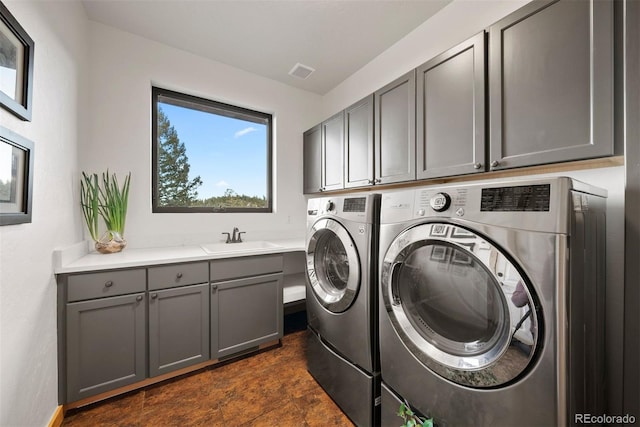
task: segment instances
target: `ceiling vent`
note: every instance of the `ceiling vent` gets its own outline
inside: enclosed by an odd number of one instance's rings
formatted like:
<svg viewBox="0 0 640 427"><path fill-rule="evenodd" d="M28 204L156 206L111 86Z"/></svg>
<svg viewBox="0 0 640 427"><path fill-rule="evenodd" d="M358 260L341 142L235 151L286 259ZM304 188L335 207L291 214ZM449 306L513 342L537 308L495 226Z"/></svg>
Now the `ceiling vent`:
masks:
<svg viewBox="0 0 640 427"><path fill-rule="evenodd" d="M297 64L290 70L288 74L295 77L302 79L305 79L309 77L315 70L315 69L299 63L295 63Z"/></svg>

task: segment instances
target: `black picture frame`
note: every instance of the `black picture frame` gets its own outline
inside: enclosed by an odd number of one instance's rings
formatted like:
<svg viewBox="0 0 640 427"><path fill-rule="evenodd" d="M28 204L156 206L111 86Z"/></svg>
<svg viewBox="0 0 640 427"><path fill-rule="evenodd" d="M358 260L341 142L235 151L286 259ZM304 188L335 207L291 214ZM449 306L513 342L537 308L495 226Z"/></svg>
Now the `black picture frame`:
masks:
<svg viewBox="0 0 640 427"><path fill-rule="evenodd" d="M29 140L5 128L0 126L0 226L28 223L32 222L32 199L34 164L34 144Z"/></svg>
<svg viewBox="0 0 640 427"><path fill-rule="evenodd" d="M0 105L24 121L31 121L32 115L32 104L34 57L35 43L1 1L0 4L0 72L7 73L8 78L3 78L2 82L11 82L11 75L15 73L12 83L5 83L5 88L0 84Z"/></svg>

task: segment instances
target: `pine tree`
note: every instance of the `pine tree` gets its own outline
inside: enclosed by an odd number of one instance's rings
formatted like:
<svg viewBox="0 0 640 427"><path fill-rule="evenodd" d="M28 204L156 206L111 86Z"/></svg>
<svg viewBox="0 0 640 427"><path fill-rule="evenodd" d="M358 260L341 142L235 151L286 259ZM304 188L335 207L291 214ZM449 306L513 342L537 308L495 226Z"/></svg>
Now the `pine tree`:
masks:
<svg viewBox="0 0 640 427"><path fill-rule="evenodd" d="M160 107L158 110L158 182L159 206L189 206L197 200L197 188L203 184L200 175L189 181L190 166L184 143L180 142L177 132Z"/></svg>

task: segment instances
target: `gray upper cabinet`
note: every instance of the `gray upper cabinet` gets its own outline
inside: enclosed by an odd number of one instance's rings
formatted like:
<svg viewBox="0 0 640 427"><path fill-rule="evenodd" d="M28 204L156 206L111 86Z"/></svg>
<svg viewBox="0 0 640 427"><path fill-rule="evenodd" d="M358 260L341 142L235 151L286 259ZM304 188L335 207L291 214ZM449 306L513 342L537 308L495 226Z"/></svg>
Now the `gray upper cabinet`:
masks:
<svg viewBox="0 0 640 427"><path fill-rule="evenodd" d="M375 145L375 182L382 184L414 180L416 176L415 161L416 150L415 139L415 101L416 97L415 88L415 70L412 70L374 93L375 129L374 133Z"/></svg>
<svg viewBox="0 0 640 427"><path fill-rule="evenodd" d="M561 1L533 1L490 27L489 40L490 166L492 170L613 155L614 151L613 128L613 54L613 2L608 0Z"/></svg>
<svg viewBox="0 0 640 427"><path fill-rule="evenodd" d="M346 109L344 112L345 133L344 148L344 188L360 187L374 184L374 154L373 131L373 95L370 95Z"/></svg>
<svg viewBox="0 0 640 427"><path fill-rule="evenodd" d="M322 135L322 191L336 190L344 188L343 179L343 162L344 140L344 113L340 112L322 123L321 125Z"/></svg>
<svg viewBox="0 0 640 427"><path fill-rule="evenodd" d="M306 194L316 193L321 191L322 183L321 169L322 159L322 149L321 126L318 125L306 131L303 135L303 193Z"/></svg>
<svg viewBox="0 0 640 427"><path fill-rule="evenodd" d="M485 159L485 37L483 32L428 61L416 70L417 162L417 178L421 179L483 172Z"/></svg>

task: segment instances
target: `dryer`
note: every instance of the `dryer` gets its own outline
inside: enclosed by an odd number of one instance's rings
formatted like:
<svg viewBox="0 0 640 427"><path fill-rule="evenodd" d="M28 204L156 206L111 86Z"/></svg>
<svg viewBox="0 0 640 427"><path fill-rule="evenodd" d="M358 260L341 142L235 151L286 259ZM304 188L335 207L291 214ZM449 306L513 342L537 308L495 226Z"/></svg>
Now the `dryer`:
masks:
<svg viewBox="0 0 640 427"><path fill-rule="evenodd" d="M606 191L568 178L559 177L426 187L383 195L380 224L380 338L383 420L393 420L400 401L405 401L415 410L434 419L438 426L481 425L489 426L560 425L575 424L576 414L604 414L604 341L605 223Z"/></svg>
<svg viewBox="0 0 640 427"><path fill-rule="evenodd" d="M374 425L378 421L380 388L379 369L379 355L377 337L377 254L380 195L376 194L316 198L308 200L306 251L307 294L306 304L308 323L307 367L310 373L355 424L362 426Z"/></svg>

